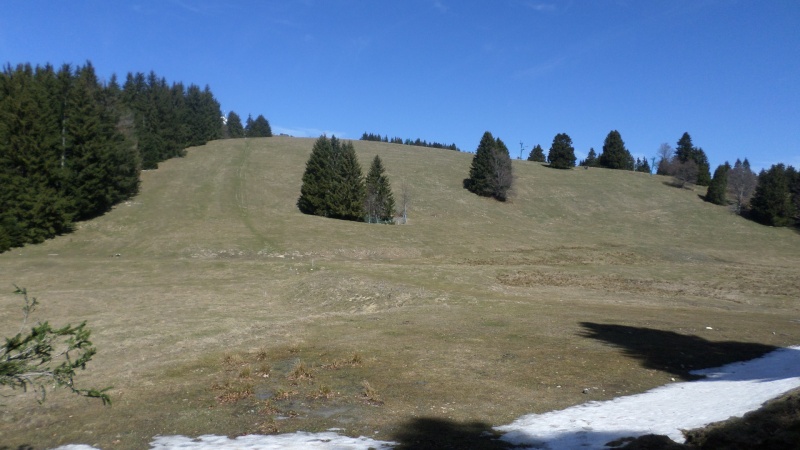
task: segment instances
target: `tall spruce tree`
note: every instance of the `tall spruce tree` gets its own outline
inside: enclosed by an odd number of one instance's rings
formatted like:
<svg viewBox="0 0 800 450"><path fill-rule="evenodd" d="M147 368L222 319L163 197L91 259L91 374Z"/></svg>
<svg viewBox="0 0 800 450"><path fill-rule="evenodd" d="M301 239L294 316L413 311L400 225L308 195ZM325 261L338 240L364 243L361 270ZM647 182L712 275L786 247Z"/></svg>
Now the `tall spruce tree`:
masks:
<svg viewBox="0 0 800 450"><path fill-rule="evenodd" d="M385 223L393 221L395 205L391 187L380 157L376 155L372 162L365 181L366 192L365 201L365 208L367 216L367 221L371 223L377 223L381 222Z"/></svg>
<svg viewBox="0 0 800 450"><path fill-rule="evenodd" d="M730 163L726 162L723 164L718 166L710 183L705 198L705 200L714 204L723 205L727 204L726 192L728 183L728 175L731 168Z"/></svg>
<svg viewBox="0 0 800 450"><path fill-rule="evenodd" d="M363 176L353 145L349 142L343 143L334 136L330 139L323 135L316 141L306 166L301 189L301 194L296 205L303 213L341 219L358 221L364 219L364 204L365 190Z"/></svg>
<svg viewBox="0 0 800 450"><path fill-rule="evenodd" d="M686 163L689 161L693 161L697 168L696 184L703 186L708 186L711 180L710 165L706 155L702 148L694 147L691 137L688 132L685 132L677 143L675 151L675 159L681 163Z"/></svg>
<svg viewBox="0 0 800 450"><path fill-rule="evenodd" d="M504 143L499 138L495 139L490 132L486 131L482 137L472 161L469 176L464 182L464 187L470 191L481 196L492 197L500 201L505 201L512 186L513 180L512 166L508 150Z"/></svg>
<svg viewBox="0 0 800 450"><path fill-rule="evenodd" d="M774 226L785 226L793 224L795 212L792 201L787 170L783 164L772 165L769 170L763 170L759 173L757 186L750 202L752 218L763 224Z"/></svg>
<svg viewBox="0 0 800 450"><path fill-rule="evenodd" d="M538 143L531 151L527 159L528 161L541 162L546 162L546 158L542 148Z"/></svg>
<svg viewBox="0 0 800 450"><path fill-rule="evenodd" d="M230 111L227 117L226 123L229 138L241 138L245 137L245 131L243 126L241 120L240 116L234 111Z"/></svg>
<svg viewBox="0 0 800 450"><path fill-rule="evenodd" d="M602 152L599 157L598 162L600 167L625 170L634 170L634 160L630 153L625 147L620 134L617 130L612 130L605 139Z"/></svg>
<svg viewBox="0 0 800 450"><path fill-rule="evenodd" d="M331 206L331 191L333 187L335 175L334 171L333 150L330 139L323 135L316 140L309 158L306 164L306 168L302 178L301 194L296 204L302 213L329 217L333 217L333 210ZM248 120L252 120L251 116Z"/></svg>
<svg viewBox="0 0 800 450"><path fill-rule="evenodd" d="M334 201L333 200L334 213L333 217L344 220L361 221L365 217L363 206L365 195L365 190L363 172L357 158L353 144L349 141L343 143L332 136L332 145L336 172L335 183L333 187Z"/></svg>
<svg viewBox="0 0 800 450"><path fill-rule="evenodd" d="M571 138L565 133L559 133L554 138L548 153L548 161L551 167L561 169L569 169L575 166L576 157L575 156Z"/></svg>

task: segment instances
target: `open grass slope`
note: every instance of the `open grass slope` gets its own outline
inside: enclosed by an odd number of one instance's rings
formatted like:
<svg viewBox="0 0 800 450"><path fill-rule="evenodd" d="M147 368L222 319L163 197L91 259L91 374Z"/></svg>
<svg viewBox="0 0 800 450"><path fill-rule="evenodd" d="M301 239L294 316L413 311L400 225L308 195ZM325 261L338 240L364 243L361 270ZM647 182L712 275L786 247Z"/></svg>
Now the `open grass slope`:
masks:
<svg viewBox="0 0 800 450"><path fill-rule="evenodd" d="M490 424L501 425L524 413L538 412L645 390L678 379L689 379L688 371L756 356L774 347L800 343L800 237L795 231L755 225L699 198L700 191L671 188L664 177L601 169L556 171L537 163L514 160L515 190L507 204L476 196L461 188L471 161L471 154L363 141L353 142L364 169L377 153L382 159L398 199L402 182L411 192L408 225L388 226L338 221L300 214L295 205L313 139L275 138L215 141L143 174L141 194L100 218L80 224L74 233L0 255L0 328L6 336L19 330L20 299L12 295L12 283L25 287L43 303L36 317L57 324L87 320L99 352L79 381L87 386L112 386L113 407L55 392L42 407L22 392L3 399L0 415L0 446L44 448L66 443L94 443L104 448L142 448L157 434L228 434L341 428L351 435L367 434L419 446L449 429L451 440L472 439Z"/></svg>

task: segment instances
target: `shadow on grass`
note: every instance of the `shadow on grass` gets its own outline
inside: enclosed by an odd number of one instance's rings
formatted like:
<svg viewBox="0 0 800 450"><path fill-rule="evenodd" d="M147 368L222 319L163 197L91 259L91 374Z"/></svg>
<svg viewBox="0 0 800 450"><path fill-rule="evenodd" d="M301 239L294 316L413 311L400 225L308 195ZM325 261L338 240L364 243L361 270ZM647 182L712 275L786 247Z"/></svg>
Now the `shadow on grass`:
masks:
<svg viewBox="0 0 800 450"><path fill-rule="evenodd" d="M22 444L24 445L20 445L14 450L34 450L34 447L26 444ZM0 446L0 450L12 450L12 447L1 445Z"/></svg>
<svg viewBox="0 0 800 450"><path fill-rule="evenodd" d="M736 362L757 358L779 348L773 346L754 343L734 342L713 342L697 336L679 334L674 332L654 329L619 325L581 322L584 331L580 334L584 337L603 341L623 350L626 356L640 360L643 367L670 373L684 380L695 380L703 377L690 374L692 370L717 367Z"/></svg>
<svg viewBox="0 0 800 450"><path fill-rule="evenodd" d="M439 418L416 418L404 424L392 435L391 440L401 443L394 449L398 450L455 449L502 450L518 448L508 443L496 439L499 437L489 424L479 422L461 423Z"/></svg>

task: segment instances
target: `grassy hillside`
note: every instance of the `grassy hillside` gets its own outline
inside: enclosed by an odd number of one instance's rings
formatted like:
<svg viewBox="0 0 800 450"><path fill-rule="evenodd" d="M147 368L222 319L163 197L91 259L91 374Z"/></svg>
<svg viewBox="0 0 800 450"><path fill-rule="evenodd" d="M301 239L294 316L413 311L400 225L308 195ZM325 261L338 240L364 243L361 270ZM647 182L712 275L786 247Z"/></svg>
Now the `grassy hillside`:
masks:
<svg viewBox="0 0 800 450"><path fill-rule="evenodd" d="M99 352L79 381L88 386L112 386L113 408L58 392L42 406L22 393L5 399L0 421L0 445L48 447L64 443L93 443L105 448L142 448L156 434L225 434L341 428L348 434L405 440L426 440L429 419L466 438L521 415L647 390L675 379L689 379L688 370L753 357L774 347L800 343L800 237L793 230L768 228L744 220L698 198L702 192L672 188L663 177L600 169L560 171L526 161L514 161L515 193L508 204L478 197L461 188L471 161L471 154L362 141L354 142L364 170L378 153L397 194L403 180L412 189L408 226L381 226L304 216L295 207L304 168L314 139L276 138L216 141L144 173L141 194L104 216L83 224L71 235L0 254L0 330L7 336L17 332L22 309L11 283L25 287L43 303L37 317L58 324L87 320Z"/></svg>

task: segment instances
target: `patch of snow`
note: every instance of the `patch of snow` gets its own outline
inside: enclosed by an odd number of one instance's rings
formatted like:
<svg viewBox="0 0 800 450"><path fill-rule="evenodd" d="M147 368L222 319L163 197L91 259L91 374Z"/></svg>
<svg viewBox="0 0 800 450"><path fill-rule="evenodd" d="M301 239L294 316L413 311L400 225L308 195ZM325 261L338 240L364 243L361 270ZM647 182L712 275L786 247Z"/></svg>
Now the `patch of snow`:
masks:
<svg viewBox="0 0 800 450"><path fill-rule="evenodd" d="M719 368L700 370L692 373L707 376L702 380L670 384L644 393L601 402L591 402L558 411L524 416L507 425L495 428L506 433L501 439L510 443L551 450L583 448L588 449L604 449L606 443L622 437L652 434L666 435L677 442L684 442L684 437L680 430L700 427L757 409L765 402L800 386L800 346L777 350L752 361L729 364Z"/></svg>
<svg viewBox="0 0 800 450"><path fill-rule="evenodd" d="M250 435L242 436L232 439L224 436L206 435L194 439L182 436L157 436L151 444L151 450L187 449L196 450L212 449L217 450L243 450L250 449L254 450L317 449L355 450L382 449L390 449L397 443L391 442L379 441L364 437L353 438L340 435L332 431L319 433L299 432L289 434L273 435Z"/></svg>
<svg viewBox="0 0 800 450"><path fill-rule="evenodd" d="M604 449L606 443L622 437L650 434L663 434L678 442L683 442L684 438L680 430L700 427L757 409L765 402L800 386L800 346L777 350L758 359L692 372L707 377L698 381L674 383L643 393L602 402L591 402L558 411L523 416L508 425L496 427L498 431L505 432L501 439L510 443L531 448L555 450L568 449ZM224 436L206 435L195 438L180 436L156 436L151 443L151 450L187 449L192 450L269 449L383 450L392 448L398 443L362 437L353 438L337 434L338 428L320 433L299 432L277 435L248 435L231 439ZM64 445L55 450L97 450L87 445Z"/></svg>
<svg viewBox="0 0 800 450"><path fill-rule="evenodd" d="M325 449L330 450L383 450L393 448L396 442L381 441L364 437L352 438L338 434L332 430L319 433L300 432L277 435L250 435L240 436L232 439L225 436L209 435L203 435L196 438L181 436L156 436L150 444L152 450L170 450L174 449L189 450L303 450ZM99 450L87 445L64 445L54 450Z"/></svg>

